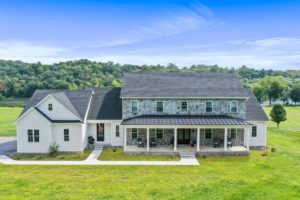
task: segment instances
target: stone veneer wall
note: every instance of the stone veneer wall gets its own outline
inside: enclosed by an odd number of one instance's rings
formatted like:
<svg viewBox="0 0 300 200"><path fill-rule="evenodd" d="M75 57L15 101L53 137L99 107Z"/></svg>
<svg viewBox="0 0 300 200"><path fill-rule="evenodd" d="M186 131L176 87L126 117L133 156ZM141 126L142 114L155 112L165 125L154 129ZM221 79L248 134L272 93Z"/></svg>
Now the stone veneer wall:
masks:
<svg viewBox="0 0 300 200"><path fill-rule="evenodd" d="M140 115L164 115L168 114L173 115L187 115L192 114L190 115L213 114L225 114L234 117L245 119L246 107L246 100L228 99L216 99L212 100L213 102L213 113L205 113L205 102L212 99L171 99L173 100L167 99L122 99L122 107L123 119L129 118ZM238 102L238 113L230 113L230 102L235 100L239 101ZM156 112L156 101L164 101L164 112L160 113ZM138 100L138 113L132 113L131 111L131 100ZM181 111L181 101L188 101L188 107L187 111Z"/></svg>

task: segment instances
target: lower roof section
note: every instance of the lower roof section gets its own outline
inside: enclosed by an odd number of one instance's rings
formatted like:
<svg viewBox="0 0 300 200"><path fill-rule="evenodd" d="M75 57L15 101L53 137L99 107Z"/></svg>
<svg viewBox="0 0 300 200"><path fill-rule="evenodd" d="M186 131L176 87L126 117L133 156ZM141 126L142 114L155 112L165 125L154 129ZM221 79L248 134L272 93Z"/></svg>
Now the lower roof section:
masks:
<svg viewBox="0 0 300 200"><path fill-rule="evenodd" d="M225 115L141 115L143 116L138 116L131 118L125 119L122 121L122 125L232 125L247 126L251 126L252 124L244 120L232 117Z"/></svg>

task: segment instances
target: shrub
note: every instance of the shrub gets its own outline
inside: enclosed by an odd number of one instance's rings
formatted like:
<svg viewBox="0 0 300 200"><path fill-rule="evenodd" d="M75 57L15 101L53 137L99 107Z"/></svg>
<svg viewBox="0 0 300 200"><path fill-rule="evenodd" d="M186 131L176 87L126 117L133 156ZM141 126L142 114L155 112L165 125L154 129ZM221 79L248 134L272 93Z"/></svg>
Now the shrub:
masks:
<svg viewBox="0 0 300 200"><path fill-rule="evenodd" d="M283 106L279 104L275 104L272 108L271 113L270 111L270 116L272 121L276 122L277 126L277 128L279 128L279 124L282 122L287 120L286 113L286 112Z"/></svg>
<svg viewBox="0 0 300 200"><path fill-rule="evenodd" d="M268 156L269 152L267 151L265 151L260 155L264 156Z"/></svg>
<svg viewBox="0 0 300 200"><path fill-rule="evenodd" d="M49 146L49 155L54 157L58 154L59 150L59 145L55 143Z"/></svg>
<svg viewBox="0 0 300 200"><path fill-rule="evenodd" d="M272 153L276 152L276 148L272 147L271 150Z"/></svg>
<svg viewBox="0 0 300 200"><path fill-rule="evenodd" d="M113 152L116 152L116 149L114 147Z"/></svg>
<svg viewBox="0 0 300 200"><path fill-rule="evenodd" d="M95 143L95 139L91 136L89 136L88 139L88 143L90 144L94 144Z"/></svg>

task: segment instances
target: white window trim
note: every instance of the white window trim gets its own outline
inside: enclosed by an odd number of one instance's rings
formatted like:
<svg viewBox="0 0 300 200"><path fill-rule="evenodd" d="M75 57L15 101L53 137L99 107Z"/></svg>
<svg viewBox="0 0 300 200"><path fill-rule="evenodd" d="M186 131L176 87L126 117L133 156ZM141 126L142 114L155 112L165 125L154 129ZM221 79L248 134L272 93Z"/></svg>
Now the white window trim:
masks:
<svg viewBox="0 0 300 200"><path fill-rule="evenodd" d="M139 104L137 100L131 100L131 113L139 113L138 112ZM134 112L133 111L132 107L133 109L132 103L135 102L136 102L137 107L136 105L137 109L137 110L138 111Z"/></svg>
<svg viewBox="0 0 300 200"><path fill-rule="evenodd" d="M208 113L213 113L214 108L214 104L213 101L205 101L205 112ZM207 106L206 107L207 102L211 102L212 104L212 111L211 112L207 112L206 110Z"/></svg>
<svg viewBox="0 0 300 200"><path fill-rule="evenodd" d="M70 129L66 128L65 128L63 132L63 141L66 142L70 142ZM68 141L65 140L65 130L68 130Z"/></svg>
<svg viewBox="0 0 300 200"><path fill-rule="evenodd" d="M234 100L236 101L230 101L230 113L238 113L238 101ZM235 102L236 102L236 106L237 104L236 108L237 108L236 112L232 112L232 107L233 109L232 103Z"/></svg>
<svg viewBox="0 0 300 200"><path fill-rule="evenodd" d="M162 128L156 128L155 131L155 138L158 139L164 139L164 129ZM157 138L157 130L160 129L162 130L162 138Z"/></svg>
<svg viewBox="0 0 300 200"><path fill-rule="evenodd" d="M163 113L164 111L164 101L155 101L155 112L158 113ZM162 105L163 108L163 111L159 112L157 110L157 102L162 102L163 107Z"/></svg>
<svg viewBox="0 0 300 200"><path fill-rule="evenodd" d="M181 111L188 111L189 103L188 101L181 101L180 103L180 107ZM182 103L185 102L187 103L187 109L186 110L182 109Z"/></svg>
<svg viewBox="0 0 300 200"><path fill-rule="evenodd" d="M120 136L120 125L116 125L115 128L115 137L119 138ZM118 136L117 133L117 129L118 131ZM118 126L118 130L117 128Z"/></svg>

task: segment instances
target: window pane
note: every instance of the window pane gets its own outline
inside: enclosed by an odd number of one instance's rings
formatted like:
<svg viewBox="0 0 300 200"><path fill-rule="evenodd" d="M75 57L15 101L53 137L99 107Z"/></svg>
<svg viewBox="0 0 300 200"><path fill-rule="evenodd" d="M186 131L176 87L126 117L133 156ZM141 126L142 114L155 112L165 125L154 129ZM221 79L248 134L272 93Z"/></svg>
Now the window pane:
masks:
<svg viewBox="0 0 300 200"><path fill-rule="evenodd" d="M158 139L162 139L163 137L163 129L156 129L156 138Z"/></svg>
<svg viewBox="0 0 300 200"><path fill-rule="evenodd" d="M212 137L212 129L205 129L205 139L211 139Z"/></svg>
<svg viewBox="0 0 300 200"><path fill-rule="evenodd" d="M35 142L39 142L39 130L34 130L34 140Z"/></svg>
<svg viewBox="0 0 300 200"><path fill-rule="evenodd" d="M48 104L48 109L50 112L53 108L52 109L52 104Z"/></svg>
<svg viewBox="0 0 300 200"><path fill-rule="evenodd" d="M33 131L32 130L28 130L28 142L33 142Z"/></svg>
<svg viewBox="0 0 300 200"><path fill-rule="evenodd" d="M181 109L183 110L187 110L187 102L185 101L184 100L181 104Z"/></svg>
<svg viewBox="0 0 300 200"><path fill-rule="evenodd" d="M138 109L137 108L137 101L132 101L132 111L133 113L137 113Z"/></svg>
<svg viewBox="0 0 300 200"><path fill-rule="evenodd" d="M237 101L231 101L230 106L230 111L234 113L236 113L238 108L238 104Z"/></svg>
<svg viewBox="0 0 300 200"><path fill-rule="evenodd" d="M236 139L237 135L237 129L233 128L234 129L230 129L230 138L235 139Z"/></svg>
<svg viewBox="0 0 300 200"><path fill-rule="evenodd" d="M209 102L206 102L206 112L212 112L213 108L213 103L211 101L207 101Z"/></svg>
<svg viewBox="0 0 300 200"><path fill-rule="evenodd" d="M163 112L163 102L162 101L158 101L157 103L156 101L156 111L159 112Z"/></svg>
<svg viewBox="0 0 300 200"><path fill-rule="evenodd" d="M119 137L119 125L117 125L116 128L116 137Z"/></svg>
<svg viewBox="0 0 300 200"><path fill-rule="evenodd" d="M69 129L64 129L64 141L69 141Z"/></svg>
<svg viewBox="0 0 300 200"><path fill-rule="evenodd" d="M132 139L137 139L137 130L138 129L134 128L132 130Z"/></svg>
<svg viewBox="0 0 300 200"><path fill-rule="evenodd" d="M257 128L258 127L254 126L252 128L252 137L256 137L257 135Z"/></svg>

